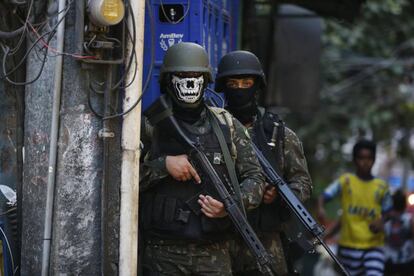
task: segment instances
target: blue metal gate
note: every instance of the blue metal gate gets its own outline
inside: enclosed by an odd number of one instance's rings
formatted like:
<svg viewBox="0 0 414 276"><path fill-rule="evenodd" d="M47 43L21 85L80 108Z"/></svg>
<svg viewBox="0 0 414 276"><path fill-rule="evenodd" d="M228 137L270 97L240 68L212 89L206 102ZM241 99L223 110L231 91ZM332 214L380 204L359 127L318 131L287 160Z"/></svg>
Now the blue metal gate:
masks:
<svg viewBox="0 0 414 276"><path fill-rule="evenodd" d="M143 111L159 97L160 93L158 81L159 77L159 72L165 52L171 46L182 41L198 43L204 47L209 54L211 64L215 74L218 63L222 55L236 48L237 28L237 22L239 10L239 0L150 0L151 6L147 7L145 20L144 57L144 87L150 71L151 71L143 100Z"/></svg>

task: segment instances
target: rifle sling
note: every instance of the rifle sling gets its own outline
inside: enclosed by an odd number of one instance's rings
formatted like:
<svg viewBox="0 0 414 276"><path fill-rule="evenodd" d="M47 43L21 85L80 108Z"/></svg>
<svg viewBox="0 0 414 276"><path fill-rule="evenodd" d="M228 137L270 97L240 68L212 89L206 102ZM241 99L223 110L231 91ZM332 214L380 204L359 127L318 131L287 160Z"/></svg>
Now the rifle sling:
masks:
<svg viewBox="0 0 414 276"><path fill-rule="evenodd" d="M222 131L218 124L217 120L210 110L208 110L209 118L212 125L212 128L219 142L224 158L226 167L229 174L231 183L238 199L240 203L240 206L244 216L246 216L245 209L244 207L239 184L235 169L235 165L233 161Z"/></svg>

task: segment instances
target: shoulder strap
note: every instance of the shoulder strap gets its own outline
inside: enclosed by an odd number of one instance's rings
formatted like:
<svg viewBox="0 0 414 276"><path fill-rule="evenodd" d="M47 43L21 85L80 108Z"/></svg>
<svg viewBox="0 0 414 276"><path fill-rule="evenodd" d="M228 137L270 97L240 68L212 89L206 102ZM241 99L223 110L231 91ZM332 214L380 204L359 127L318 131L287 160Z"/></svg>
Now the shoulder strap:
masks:
<svg viewBox="0 0 414 276"><path fill-rule="evenodd" d="M218 124L217 119L213 113L209 110L208 114L212 125L212 128L219 142L224 158L226 167L229 174L232 186L240 203L240 206L244 215L246 215L245 212L242 199L241 192L238 179L235 170L235 165L231 157L227 144L225 140L224 135L219 125Z"/></svg>
<svg viewBox="0 0 414 276"><path fill-rule="evenodd" d="M255 138L255 142L258 147L261 148L262 152L273 167L280 176L283 177L284 157L283 159L284 151L284 145L285 129L284 122L277 117L276 124L277 125L273 125L273 132L276 136L275 146L276 150L267 143L269 142L264 129L264 124L263 122L264 118L264 114L258 112L258 117L256 122L254 126Z"/></svg>
<svg viewBox="0 0 414 276"><path fill-rule="evenodd" d="M285 138L285 125L283 121L283 120L278 117L277 125L273 126L277 128L276 143L277 144L276 151L276 158L278 159L278 163L283 177L284 162L284 158L285 142L284 144Z"/></svg>
<svg viewBox="0 0 414 276"><path fill-rule="evenodd" d="M158 124L159 122L164 120L166 118L172 115L173 115L173 113L172 109L165 109L165 110L155 115L150 118L148 118L149 122L154 126Z"/></svg>

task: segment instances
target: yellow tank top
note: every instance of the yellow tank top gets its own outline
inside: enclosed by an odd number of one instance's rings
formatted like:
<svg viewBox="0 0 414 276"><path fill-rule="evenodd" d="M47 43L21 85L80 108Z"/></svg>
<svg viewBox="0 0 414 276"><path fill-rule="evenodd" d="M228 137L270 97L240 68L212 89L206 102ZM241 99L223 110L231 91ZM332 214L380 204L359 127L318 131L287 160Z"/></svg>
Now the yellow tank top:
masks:
<svg viewBox="0 0 414 276"><path fill-rule="evenodd" d="M388 189L387 184L382 180L377 178L367 181L362 180L355 175L348 173L341 176L339 180L341 187L341 203L343 210L341 221L341 227L339 245L359 249L365 249L384 245L384 235L382 232L375 234L368 228L371 222L381 217L382 200Z"/></svg>

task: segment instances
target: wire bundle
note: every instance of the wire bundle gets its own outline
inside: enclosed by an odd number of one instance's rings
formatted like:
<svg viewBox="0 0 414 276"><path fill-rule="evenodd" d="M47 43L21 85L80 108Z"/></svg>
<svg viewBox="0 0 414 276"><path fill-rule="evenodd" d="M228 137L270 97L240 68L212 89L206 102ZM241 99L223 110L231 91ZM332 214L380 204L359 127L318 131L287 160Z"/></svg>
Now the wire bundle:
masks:
<svg viewBox="0 0 414 276"><path fill-rule="evenodd" d="M144 95L148 88L151 79L154 62L155 51L154 47L155 25L152 9L149 0L146 0L146 5L148 9L148 14L150 19L151 37L151 62L144 85L142 90L143 92L134 104L127 110L123 112L105 116L101 114L93 107L92 102L92 92L99 95L103 95L105 93L103 91L96 88L97 87L106 87L104 82L100 83L94 80L90 80L90 76L87 71L88 85L88 104L91 111L98 117L102 118L102 120L106 120L124 116L134 109L141 101ZM136 38L135 19L133 11L128 3L126 3L127 7L127 12L125 20L128 20L129 16L131 19L133 29L131 35L131 31L128 27L128 23L126 29L127 37L130 42L133 46L132 47L131 53L128 58L128 62L124 71L117 83L112 86L111 91L114 91L119 89L123 90L131 85L135 80L137 71L138 63L134 46L136 42ZM123 85L127 74L132 70L132 63L134 60L133 76L131 80L127 85ZM117 106L113 109L117 110L119 108Z"/></svg>
<svg viewBox="0 0 414 276"><path fill-rule="evenodd" d="M24 19L16 12L17 17L22 24L23 25L14 31L8 32L0 32L0 46L3 52L2 65L2 73L1 80L5 80L10 83L17 86L22 86L34 83L36 81L40 78L48 56L65 55L80 59L94 59L94 56L84 56L74 53L59 52L49 45L56 33L58 27L70 10L73 0L69 0L66 8L61 11L57 11L41 22L33 24L35 16L33 12L34 8L34 0L32 0L24 6L27 6L27 11ZM20 82L13 80L11 77L17 70L25 68L27 58L32 51L35 51L36 56L41 62L39 70L35 77L31 80ZM46 31L42 34L40 34L56 17L59 13L64 13L64 16L51 27L50 30ZM26 47L25 43L28 39L31 43L21 58L16 56ZM15 43L10 38L15 38L20 35L15 46L11 45ZM19 58L21 60L16 64L14 61ZM24 7L19 7L18 11L24 10Z"/></svg>

